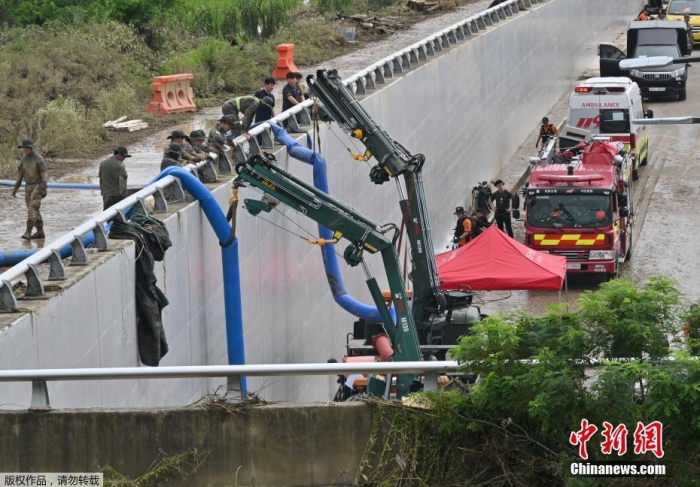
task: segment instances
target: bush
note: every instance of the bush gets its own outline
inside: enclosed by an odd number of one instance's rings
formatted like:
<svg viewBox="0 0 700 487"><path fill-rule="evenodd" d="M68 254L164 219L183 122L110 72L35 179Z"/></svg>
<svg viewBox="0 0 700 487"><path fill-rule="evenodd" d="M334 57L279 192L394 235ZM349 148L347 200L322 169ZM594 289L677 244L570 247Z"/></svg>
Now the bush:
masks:
<svg viewBox="0 0 700 487"><path fill-rule="evenodd" d="M666 464L667 478L635 479L634 485L691 485L700 471L700 381L700 361L689 358L686 352L677 352L674 360L659 360L668 353L664 333L678 334L683 318L697 319L696 312L679 305L681 295L672 280L655 276L640 286L624 280L603 284L598 291L586 293L579 301L580 312L569 313L556 306L543 317L532 317L519 312L501 316L491 316L474 326L472 334L461 338L451 355L463 364L464 371L479 377L473 386L455 384L456 390L433 391L422 395L433 406L427 410L412 410L396 404L376 403L375 426L358 476L357 485L445 486L450 485L564 485L609 486L620 485L620 479L574 478L568 474L571 461L579 461L578 448L570 443L570 434L579 430L583 419L599 428L587 446L589 461L648 462ZM656 420L663 424L663 459L657 459L652 453L634 454L634 432L639 422L647 425ZM625 424L627 453L606 455L601 450L603 421L615 426ZM643 359L625 363L611 362L595 370L586 366L591 360L628 353Z"/></svg>
<svg viewBox="0 0 700 487"><path fill-rule="evenodd" d="M354 10L353 0L318 0L316 4L316 8L317 12L321 14L332 13L336 13L346 14Z"/></svg>
<svg viewBox="0 0 700 487"><path fill-rule="evenodd" d="M162 69L166 72L190 72L194 74L193 86L196 96L213 97L222 93L250 94L261 85L262 81L269 71L256 66L251 59L225 41L217 40L212 40L199 47L167 62Z"/></svg>
<svg viewBox="0 0 700 487"><path fill-rule="evenodd" d="M300 4L300 0L234 0L235 7L240 11L242 27L250 39L261 38L267 38L274 34L277 30L287 22L291 13L298 8Z"/></svg>
<svg viewBox="0 0 700 487"><path fill-rule="evenodd" d="M38 110L35 118L36 124L31 132L40 148L40 153L46 157L67 156L76 156L84 152L85 148L93 146L98 139L99 125L87 124L85 108L77 101L60 96L56 99L51 101L43 108Z"/></svg>

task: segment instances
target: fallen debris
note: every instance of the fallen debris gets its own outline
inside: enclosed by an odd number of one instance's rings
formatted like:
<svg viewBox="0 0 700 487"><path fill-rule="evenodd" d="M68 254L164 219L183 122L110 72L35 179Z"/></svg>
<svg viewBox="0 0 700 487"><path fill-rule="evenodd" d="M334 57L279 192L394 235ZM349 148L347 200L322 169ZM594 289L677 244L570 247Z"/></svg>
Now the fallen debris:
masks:
<svg viewBox="0 0 700 487"><path fill-rule="evenodd" d="M371 31L375 34L390 34L405 27L404 24L399 20L388 18L374 16L370 16L363 14L359 14L346 16L338 13L337 17L341 20L352 22L360 26L364 30Z"/></svg>
<svg viewBox="0 0 700 487"><path fill-rule="evenodd" d="M455 8L455 0L408 0L407 7L413 10L425 13L429 13L444 9L451 8Z"/></svg>
<svg viewBox="0 0 700 487"><path fill-rule="evenodd" d="M111 130L122 132L133 132L147 128L148 128L148 124L140 119L124 121L128 118L124 116L112 121L108 121L102 126Z"/></svg>

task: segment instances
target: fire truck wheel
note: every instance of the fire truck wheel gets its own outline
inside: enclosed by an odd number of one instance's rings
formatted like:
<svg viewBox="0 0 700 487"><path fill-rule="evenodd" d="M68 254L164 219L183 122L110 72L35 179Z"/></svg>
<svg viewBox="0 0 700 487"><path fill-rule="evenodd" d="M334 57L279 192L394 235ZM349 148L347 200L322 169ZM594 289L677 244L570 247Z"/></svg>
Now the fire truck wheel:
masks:
<svg viewBox="0 0 700 487"><path fill-rule="evenodd" d="M640 166L646 166L648 162L649 157L648 150L647 148L647 152L642 160L640 164Z"/></svg>

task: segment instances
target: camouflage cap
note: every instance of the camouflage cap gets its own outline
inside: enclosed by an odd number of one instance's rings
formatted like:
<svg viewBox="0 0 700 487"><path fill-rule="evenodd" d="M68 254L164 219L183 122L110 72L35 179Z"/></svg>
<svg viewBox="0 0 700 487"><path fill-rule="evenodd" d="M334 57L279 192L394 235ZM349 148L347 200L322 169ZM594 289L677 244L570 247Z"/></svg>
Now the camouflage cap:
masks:
<svg viewBox="0 0 700 487"><path fill-rule="evenodd" d="M274 108L274 102L272 98L268 96L266 96L261 99L262 104L263 104L271 108Z"/></svg>
<svg viewBox="0 0 700 487"><path fill-rule="evenodd" d="M204 133L198 130L194 130L196 131L192 131L189 135L189 137L192 141L197 140L202 140L202 141L206 140L206 137Z"/></svg>
<svg viewBox="0 0 700 487"><path fill-rule="evenodd" d="M28 139L23 139L20 146L18 146L18 148L29 147L33 149L34 150L36 150L36 147L34 141L30 138L26 138Z"/></svg>
<svg viewBox="0 0 700 487"><path fill-rule="evenodd" d="M235 119L230 115L223 115L218 121L218 122L222 122L227 124L232 125L235 123Z"/></svg>
<svg viewBox="0 0 700 487"><path fill-rule="evenodd" d="M189 137L183 131L179 130L176 130L171 133L171 135L167 137L167 139L171 139L182 138L188 141L189 141Z"/></svg>
<svg viewBox="0 0 700 487"><path fill-rule="evenodd" d="M128 154L128 151L126 147L122 146L119 146L114 149L114 154L120 153L126 157L132 157L132 156Z"/></svg>

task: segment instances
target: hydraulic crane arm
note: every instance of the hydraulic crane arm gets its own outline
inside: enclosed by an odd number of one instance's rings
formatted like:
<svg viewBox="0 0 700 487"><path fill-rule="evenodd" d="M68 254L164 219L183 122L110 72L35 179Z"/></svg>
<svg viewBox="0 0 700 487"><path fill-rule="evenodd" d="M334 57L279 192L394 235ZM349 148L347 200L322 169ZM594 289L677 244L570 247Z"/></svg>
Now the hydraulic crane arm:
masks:
<svg viewBox="0 0 700 487"><path fill-rule="evenodd" d="M319 100L326 115L349 133L353 137L362 141L368 151L364 154L365 161L372 155L379 163L370 171L370 180L376 184L381 184L402 174L405 188L397 179L403 221L406 226L411 248L413 295L413 316L420 330L430 327L431 317L449 309L448 295L441 290L437 270L422 177L422 170L425 159L422 154L412 155L403 146L396 142L375 122L358 102L350 90L344 85L336 70L319 70L316 77L309 76L307 80L311 93Z"/></svg>
<svg viewBox="0 0 700 487"><path fill-rule="evenodd" d="M385 329L393 345L395 361L412 361L421 360L417 331L409 308L399 260L393 242L386 234L392 230L397 230L394 225L382 226L366 218L350 207L282 169L274 162L274 156L253 155L235 167L238 176L234 182L237 187L248 185L258 188L275 200L266 197L261 201L245 199L246 208L253 216L263 211L269 212L279 201L333 231L336 240L344 238L350 242L344 253L345 261L352 266L363 265L367 278L367 283L374 302L381 315ZM396 323L394 323L375 278L370 275L363 256L365 252L381 254L396 314ZM407 394L415 376L411 374L397 375L397 398Z"/></svg>

